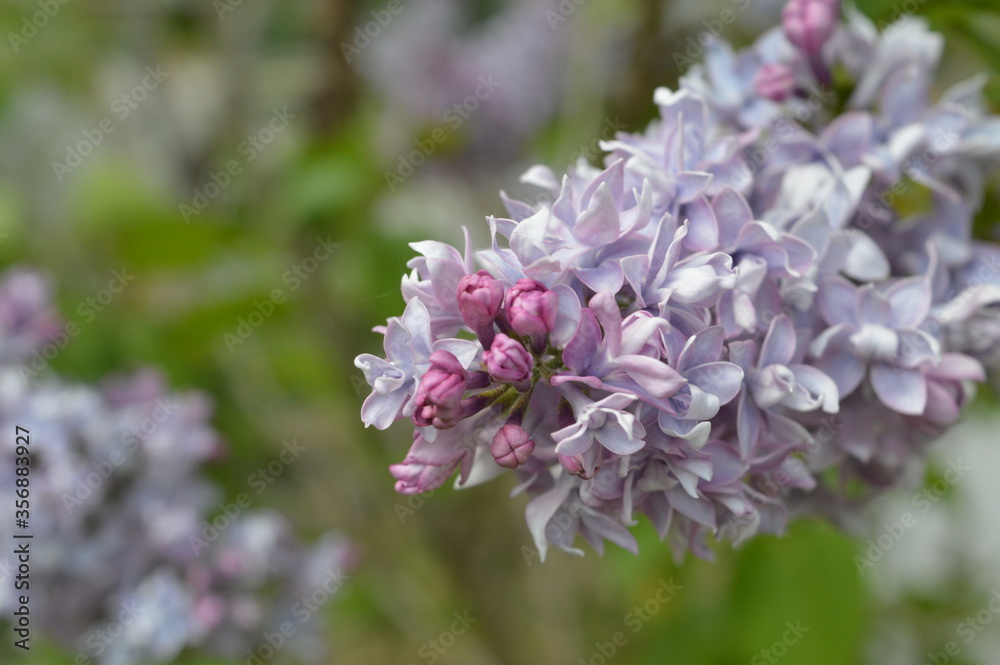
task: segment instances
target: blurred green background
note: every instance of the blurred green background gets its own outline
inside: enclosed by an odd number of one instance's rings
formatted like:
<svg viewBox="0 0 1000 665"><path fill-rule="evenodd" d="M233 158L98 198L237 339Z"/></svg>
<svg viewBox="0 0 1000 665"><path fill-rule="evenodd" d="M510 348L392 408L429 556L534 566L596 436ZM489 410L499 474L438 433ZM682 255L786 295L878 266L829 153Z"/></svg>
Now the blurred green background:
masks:
<svg viewBox="0 0 1000 665"><path fill-rule="evenodd" d="M487 44L486 33L511 8L500 0L440 4L453 22L406 0L383 26L389 2L237 0L6 0L0 14L0 265L40 265L53 275L65 318L79 323L82 331L51 364L58 373L84 382L149 365L162 366L175 390L200 389L212 396L229 455L208 470L230 497L246 489L248 476L273 458L285 438L298 438L308 449L256 502L283 510L307 538L338 527L358 542L364 559L326 614L335 663L712 664L889 662L880 626L906 625L909 663L941 649L959 620L983 607L990 590L959 576L936 593L876 593L869 582L888 572L888 565L859 576L853 557L867 546L822 522L800 521L786 538L759 538L737 551L720 546L715 563L689 559L678 566L646 523L639 526L640 557L616 549L576 559L555 551L544 565L523 554L532 542L523 521L524 498L508 499L512 477L460 492L445 487L426 500L397 496L386 467L404 456L411 434L402 424L383 433L363 428L357 414L367 390L352 358L381 348L370 328L403 311L398 282L413 251L406 244L429 237L458 244L465 224L480 244L486 239L485 215L501 212L499 189L517 190L517 174L538 161L562 170L575 153L600 158L586 147L610 126L638 131L653 113L652 88L675 83L679 73L671 55L730 3L580 0L553 26L542 4L521 3L520 16L533 16L534 33L507 30ZM878 21L911 4L949 37L941 80L950 83L978 70L990 71L989 98L1000 103L1000 20L992 0L900 3L868 0L858 7ZM445 116L453 90L433 76L433 59L492 51L502 60L530 48L528 64L510 68L494 96L455 127ZM723 36L743 45L773 22L781 3L755 2ZM48 644L11 656L4 639L3 662L70 663L73 655ZM136 276L101 312L84 304L110 281L114 269ZM402 183L387 177L406 155L430 139L435 149ZM433 642L451 627L455 611L476 620L439 655ZM987 203L979 235L989 236L999 216L995 194ZM30 38L23 21L47 7L53 12ZM358 30L376 20L378 34L356 52ZM667 603L655 600L662 579L682 586ZM426 53L452 36L465 50ZM328 259L311 262L322 240L336 245ZM979 662L968 648L951 663ZM789 624L808 629L789 644ZM182 663L210 662L188 653Z"/></svg>

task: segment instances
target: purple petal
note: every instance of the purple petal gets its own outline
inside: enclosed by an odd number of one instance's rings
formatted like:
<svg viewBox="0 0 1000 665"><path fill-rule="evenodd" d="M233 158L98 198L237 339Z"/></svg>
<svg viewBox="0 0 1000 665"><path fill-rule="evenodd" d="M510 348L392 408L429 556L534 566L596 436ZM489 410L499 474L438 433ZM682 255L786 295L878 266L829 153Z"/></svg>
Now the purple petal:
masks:
<svg viewBox="0 0 1000 665"><path fill-rule="evenodd" d="M570 287L564 284L560 284L550 289L558 294L559 299L558 314L555 328L551 334L551 341L557 345L565 345L572 338L579 326L581 319L581 312L582 308L576 292Z"/></svg>
<svg viewBox="0 0 1000 665"><path fill-rule="evenodd" d="M929 283L925 277L921 276L901 280L891 286L885 294L891 305L891 324L897 328L912 328L917 326L925 320L929 312L931 304L931 291Z"/></svg>
<svg viewBox="0 0 1000 665"><path fill-rule="evenodd" d="M794 324L786 315L782 314L773 319L761 347L760 356L758 363L758 367L765 367L769 365L787 365L795 354L797 339Z"/></svg>
<svg viewBox="0 0 1000 665"><path fill-rule="evenodd" d="M728 347L729 351L729 360L742 368L746 374L756 363L756 359L758 354L756 341L751 340L730 342Z"/></svg>
<svg viewBox="0 0 1000 665"><path fill-rule="evenodd" d="M846 236L850 243L844 262L843 269L844 273L854 279L864 282L880 281L886 279L890 273L889 262L881 248L865 233L852 229Z"/></svg>
<svg viewBox="0 0 1000 665"><path fill-rule="evenodd" d="M713 200L712 205L718 225L719 243L724 250L734 246L742 228L754 220L753 214L746 200L735 189L726 187Z"/></svg>
<svg viewBox="0 0 1000 665"><path fill-rule="evenodd" d="M720 405L728 403L737 395L741 387L744 375L742 370L739 366L728 362L719 361L700 365L685 371L684 375L690 383L715 396L719 399Z"/></svg>
<svg viewBox="0 0 1000 665"><path fill-rule="evenodd" d="M954 353L944 353L938 366L928 368L926 372L929 377L951 380L970 380L980 382L986 381L986 374L982 364L977 360L964 354Z"/></svg>
<svg viewBox="0 0 1000 665"><path fill-rule="evenodd" d="M857 318L859 322L884 326L889 325L892 315L891 306L886 296L876 290L874 286L869 284L858 290L856 305Z"/></svg>
<svg viewBox="0 0 1000 665"><path fill-rule="evenodd" d="M371 393L366 399L362 406L361 415L363 422L380 430L385 430L392 424L399 414L410 393L406 390L397 390L387 394Z"/></svg>
<svg viewBox="0 0 1000 665"><path fill-rule="evenodd" d="M589 206L578 218L573 230L575 237L588 246L597 248L607 245L617 240L620 235L620 219L611 193L606 183L601 183L596 190Z"/></svg>
<svg viewBox="0 0 1000 665"><path fill-rule="evenodd" d="M741 457L745 459L749 459L760 436L761 426L761 419L759 411L745 391L740 397L737 415L737 433Z"/></svg>
<svg viewBox="0 0 1000 665"><path fill-rule="evenodd" d="M797 383L805 387L811 395L817 396L820 400L822 410L827 413L837 413L839 409L839 391L836 383L827 375L815 367L804 365L793 365L789 367L792 371Z"/></svg>
<svg viewBox="0 0 1000 665"><path fill-rule="evenodd" d="M634 415L622 413L617 416L620 422L613 422L609 419L605 426L594 432L595 438L606 448L617 455L629 455L639 451L646 445L641 437L645 435L642 426L634 421ZM559 450L559 454L579 454L565 452L564 450Z"/></svg>
<svg viewBox="0 0 1000 665"><path fill-rule="evenodd" d="M871 383L878 397L885 405L901 414L912 415L919 415L923 413L926 407L928 394L926 379L921 370L901 368L884 363L876 363L871 366L870 375Z"/></svg>
<svg viewBox="0 0 1000 665"><path fill-rule="evenodd" d="M599 358L604 355L601 348L602 340L600 327L593 311L588 308L582 308L580 316L580 324L572 338L566 346L563 352L563 361L568 369L574 374L587 374L590 369L599 363Z"/></svg>
<svg viewBox="0 0 1000 665"><path fill-rule="evenodd" d="M857 324L858 320L856 312L856 296L854 287L841 277L831 277L826 279L821 283L817 297L816 304L820 313L828 324L833 326L839 323L848 323Z"/></svg>
<svg viewBox="0 0 1000 665"><path fill-rule="evenodd" d="M577 268L574 272L585 285L595 292L606 291L617 293L621 288L624 282L624 273L620 262L613 261L606 261L596 268Z"/></svg>
<svg viewBox="0 0 1000 665"><path fill-rule="evenodd" d="M581 207L589 207L600 189L606 190L611 196L611 200L616 209L621 207L624 188L625 159L617 159L589 183L581 195L580 203Z"/></svg>
<svg viewBox="0 0 1000 665"><path fill-rule="evenodd" d="M844 399L855 390L864 378L866 367L866 363L849 353L841 351L831 351L816 360L815 365L818 369L830 377L837 386L840 400Z"/></svg>
<svg viewBox="0 0 1000 665"><path fill-rule="evenodd" d="M690 201L702 194L708 187L712 178L712 174L705 172L690 171L676 174L675 181L677 188L676 200L682 203Z"/></svg>
<svg viewBox="0 0 1000 665"><path fill-rule="evenodd" d="M510 247L513 251L522 265L526 266L549 257L549 251L545 243L555 222L548 207L544 207L530 217L519 222L510 235Z"/></svg>
<svg viewBox="0 0 1000 665"><path fill-rule="evenodd" d="M597 536L605 539L633 554L638 555L638 544L632 533L621 524L608 516L595 511L586 511L583 516L583 525Z"/></svg>
<svg viewBox="0 0 1000 665"><path fill-rule="evenodd" d="M692 251L708 251L716 249L719 244L719 230L713 209L705 197L699 197L686 204L684 211L690 224L689 232L683 244Z"/></svg>
<svg viewBox="0 0 1000 665"><path fill-rule="evenodd" d="M676 366L681 372L685 372L687 368L718 361L722 353L724 341L724 331L718 326L712 326L697 333L689 339L676 362Z"/></svg>
<svg viewBox="0 0 1000 665"><path fill-rule="evenodd" d="M613 364L628 374L636 383L658 399L663 399L673 395L688 381L663 361L646 356L636 355L625 355L616 357Z"/></svg>
<svg viewBox="0 0 1000 665"><path fill-rule="evenodd" d="M546 527L551 519L567 499L573 486L573 478L564 475L559 478L555 487L531 500L526 507L526 522L542 561L544 561L548 547L549 541L545 534Z"/></svg>
<svg viewBox="0 0 1000 665"><path fill-rule="evenodd" d="M863 156L868 150L873 134L873 122L870 113L856 111L843 114L832 122L824 131L821 139L829 148L846 169L860 164Z"/></svg>
<svg viewBox="0 0 1000 665"><path fill-rule="evenodd" d="M612 292L608 291L600 291L589 301L589 306L599 322L604 333L604 346L608 355L613 357L620 353L622 332L622 324L621 311Z"/></svg>
<svg viewBox="0 0 1000 665"><path fill-rule="evenodd" d="M681 487L675 487L665 491L674 509L694 521L714 529L716 527L715 512L711 502L706 499L697 499L690 497Z"/></svg>

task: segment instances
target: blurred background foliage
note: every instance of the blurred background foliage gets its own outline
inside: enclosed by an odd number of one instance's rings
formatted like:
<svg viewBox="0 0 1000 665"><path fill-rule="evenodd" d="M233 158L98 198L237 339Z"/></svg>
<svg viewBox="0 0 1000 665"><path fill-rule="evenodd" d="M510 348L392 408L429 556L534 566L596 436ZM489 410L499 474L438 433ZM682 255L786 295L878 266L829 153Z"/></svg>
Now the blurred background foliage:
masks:
<svg viewBox="0 0 1000 665"><path fill-rule="evenodd" d="M360 543L364 561L327 613L335 663L602 663L599 648L621 629L628 637L612 658L616 663L727 664L773 662L760 654L782 639L788 621L809 629L780 662L820 665L863 662L879 649L878 626L887 621L916 626L916 658L941 646L954 623L980 606L989 592L956 579L949 593L876 597L867 583L886 569L859 576L853 559L869 536L851 537L821 522L798 522L786 538L760 538L737 551L719 547L717 562L675 562L647 524L640 525L641 556L616 550L575 559L556 551L544 565L525 553L532 543L523 521L524 498L508 499L512 477L462 492L442 488L426 499L396 496L386 467L406 453L407 429L363 430L357 414L367 390L352 358L381 346L371 327L402 311L398 282L413 251L406 244L427 237L460 244L463 224L480 244L487 238L484 215L501 212L499 189L518 190L517 175L537 161L562 170L575 154L600 159L592 141L611 127L639 131L654 112L652 90L677 81L676 58L721 10L744 2L564 0L560 22L545 17L559 2L403 0L384 26L388 2L237 0L8 0L0 12L0 265L37 264L53 275L64 315L82 330L52 362L55 372L88 383L147 365L162 366L174 389L199 389L211 395L229 454L209 470L230 498L247 488L249 474L275 457L284 439L297 438L308 450L254 502L283 509L306 536L339 527ZM991 0L936 2L863 0L858 8L881 23L910 5L948 36L941 80L950 83L978 71L990 71L989 100L1000 109L1000 6ZM739 46L774 24L781 2L755 0L723 34ZM446 111L474 91L477 77L495 72L502 85L455 127ZM654 598L660 581L671 579L683 588L634 632L628 613ZM136 278L92 319L86 302L107 285L115 269ZM429 645L465 610L477 621L439 658ZM435 150L402 183L387 176L428 140ZM41 644L19 663L71 662L73 655ZM283 110L292 117L260 150L245 148ZM986 203L978 235L990 238L1000 213L995 194ZM271 312L246 340L232 341L261 303ZM44 5L59 7L29 39L24 22ZM336 244L332 256L305 274L320 240ZM78 166L59 173L53 162L67 163L81 142L93 144ZM148 66L168 74L137 100ZM240 168L222 188L211 188L232 161ZM275 288L288 300L265 306ZM358 35L375 20L368 43ZM206 663L186 653L184 663Z"/></svg>

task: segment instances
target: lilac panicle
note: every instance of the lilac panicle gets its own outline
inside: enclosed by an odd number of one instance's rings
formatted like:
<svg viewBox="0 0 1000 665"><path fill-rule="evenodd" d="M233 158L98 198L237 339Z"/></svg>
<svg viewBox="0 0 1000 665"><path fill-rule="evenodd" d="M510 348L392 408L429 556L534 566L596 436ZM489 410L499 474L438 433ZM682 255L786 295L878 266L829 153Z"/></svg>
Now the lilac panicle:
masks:
<svg viewBox="0 0 1000 665"><path fill-rule="evenodd" d="M704 61L691 67L676 90L658 89L653 96L660 115L643 133L621 133L600 145L608 152L601 167L581 160L562 173L536 165L521 178L544 195L532 203L501 196L508 216L487 218L493 243L474 255L432 246L414 266L420 275L405 279L406 312L386 326L386 361L364 354L358 361L374 389L362 412L365 422L383 428L442 390L440 373L428 360L433 350L446 347L477 383L457 381L437 403L451 408L461 396L457 422L424 420L404 461L390 468L404 494L438 487L458 470L458 486L510 470L528 499L525 519L541 556L552 546L577 554L577 535L601 552L605 540L634 551L630 527L643 514L676 550L711 556L710 537L742 542L757 533L782 533L789 514L835 506L842 512L901 480L922 461L924 448L957 420L980 382L1000 366L1000 247L971 240L972 221L1000 146L1000 120L983 112L981 77L953 86L937 101L930 94L943 41L919 20L908 16L882 34L859 12L834 0L790 0L779 25L739 52L717 38L706 45Z"/></svg>

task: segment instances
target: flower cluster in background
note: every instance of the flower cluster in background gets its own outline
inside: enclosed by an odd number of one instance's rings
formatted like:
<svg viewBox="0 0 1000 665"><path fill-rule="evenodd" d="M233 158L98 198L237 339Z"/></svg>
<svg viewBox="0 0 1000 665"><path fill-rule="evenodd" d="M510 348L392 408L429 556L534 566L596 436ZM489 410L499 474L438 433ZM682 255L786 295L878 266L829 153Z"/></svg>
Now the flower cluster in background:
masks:
<svg viewBox="0 0 1000 665"><path fill-rule="evenodd" d="M629 529L643 513L676 549L708 557L710 536L740 542L757 532L781 533L791 510L844 515L922 464L924 447L957 420L974 387L999 360L1000 248L971 240L972 218L981 203L984 182L1000 149L1000 121L982 111L980 77L955 85L934 100L930 91L943 40L917 19L905 17L882 32L856 11L829 0L791 0L780 25L740 52L715 39L674 90L656 90L660 117L641 134L622 133L607 143L604 169L579 161L562 178L546 167L533 167L522 179L542 193L527 203L502 195L510 217L489 219L494 246L477 253L422 241L401 286L407 308L383 328L385 359L365 353L355 361L374 390L362 409L363 422L381 429L402 418L416 427L411 451L391 471L402 494L434 490L459 470L459 486L470 486L512 469L528 501L527 524L543 557L550 544L574 553L577 534L601 552L605 539L634 551L637 545Z"/></svg>
<svg viewBox="0 0 1000 665"><path fill-rule="evenodd" d="M296 632L287 649L313 661L323 655L323 621L311 618L321 608L313 600L320 589L329 597L341 584L355 554L345 539L331 532L312 547L300 542L287 519L274 512L221 501L215 486L201 474L202 465L223 453L219 437L210 424L211 406L200 393L171 394L157 372L151 370L107 381L102 387L68 383L51 375L26 380L25 363L60 328L47 281L35 271L13 268L2 277L0 292L0 427L12 433L17 425L30 432L31 617L33 622L89 662L123 665L170 661L189 649L241 659L264 643L264 634L287 622ZM12 543L15 440L5 436L0 453L10 459L2 487L0 536ZM16 605L12 582L0 587L0 606L8 616ZM16 568L16 563L0 558L5 580Z"/></svg>

